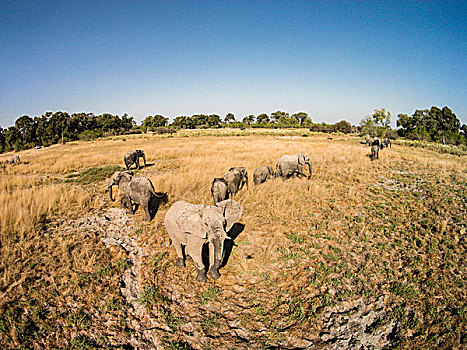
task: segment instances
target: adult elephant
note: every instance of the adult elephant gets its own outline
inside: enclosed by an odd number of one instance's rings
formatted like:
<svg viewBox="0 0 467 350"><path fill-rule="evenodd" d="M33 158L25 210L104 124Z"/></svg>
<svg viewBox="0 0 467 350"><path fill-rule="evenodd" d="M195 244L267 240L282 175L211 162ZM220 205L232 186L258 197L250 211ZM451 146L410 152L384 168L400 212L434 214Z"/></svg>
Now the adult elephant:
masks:
<svg viewBox="0 0 467 350"><path fill-rule="evenodd" d="M241 172L237 170L227 171L223 176L223 178L227 183L228 191L231 196L234 196L238 192L241 187L243 176Z"/></svg>
<svg viewBox="0 0 467 350"><path fill-rule="evenodd" d="M167 203L168 198L167 193L156 193L152 183L149 178L142 176L134 177L132 171L125 171L121 172L117 171L112 176L108 185L110 198L113 202L115 200L112 196L112 187L116 185L123 191L124 195L122 199L122 205L130 210L130 214L134 214L140 205L144 209L146 217L144 218L148 221L152 220L156 213L161 202ZM135 204L135 208L134 210L132 200Z"/></svg>
<svg viewBox="0 0 467 350"><path fill-rule="evenodd" d="M270 177L274 177L275 173L272 167L270 166L264 166L256 169L255 170L253 174L253 179L255 186L265 182Z"/></svg>
<svg viewBox="0 0 467 350"><path fill-rule="evenodd" d="M309 172L308 179L310 179L312 172L310 160L309 156L305 154L300 153L293 155L283 155L278 161L276 165L276 177L280 176L284 179L291 176L295 174L298 176L306 176L303 171L303 166L308 164Z"/></svg>
<svg viewBox="0 0 467 350"><path fill-rule="evenodd" d="M380 146L377 144L371 146L371 153L370 157L372 161L376 159L379 159L379 154Z"/></svg>
<svg viewBox="0 0 467 350"><path fill-rule="evenodd" d="M371 138L369 134L366 134L365 137L365 145L366 143L369 147L370 146L371 140Z"/></svg>
<svg viewBox="0 0 467 350"><path fill-rule="evenodd" d="M218 203L229 198L228 184L226 180L222 178L214 178L214 179L211 186L211 192L213 197L214 205Z"/></svg>
<svg viewBox="0 0 467 350"><path fill-rule="evenodd" d="M164 220L165 227L174 246L178 257L176 265L180 267L185 267L185 256L182 248L185 247L185 251L194 261L197 271L197 281L203 282L207 280L205 268L202 259L202 249L204 244L209 243L209 277L217 280L220 276L218 269L221 263L224 245L224 241L227 237L227 233L232 227L241 217L243 209L239 203L230 199L219 202L214 206L197 205L188 203L184 201L176 201L166 213Z"/></svg>
<svg viewBox="0 0 467 350"><path fill-rule="evenodd" d="M140 168L139 158L142 157L144 162L144 166L146 167L146 163L145 154L143 150L136 150L134 151L126 152L124 156L124 160L127 170L129 170L132 164L135 164L137 170Z"/></svg>
<svg viewBox="0 0 467 350"><path fill-rule="evenodd" d="M10 164L20 164L20 157L17 155L13 155L15 156L11 156L7 159L7 163Z"/></svg>
<svg viewBox="0 0 467 350"><path fill-rule="evenodd" d="M242 189L245 184L246 184L248 190L248 173L246 168L244 167L232 167L228 170L231 171L238 171L241 175L242 176L239 189Z"/></svg>

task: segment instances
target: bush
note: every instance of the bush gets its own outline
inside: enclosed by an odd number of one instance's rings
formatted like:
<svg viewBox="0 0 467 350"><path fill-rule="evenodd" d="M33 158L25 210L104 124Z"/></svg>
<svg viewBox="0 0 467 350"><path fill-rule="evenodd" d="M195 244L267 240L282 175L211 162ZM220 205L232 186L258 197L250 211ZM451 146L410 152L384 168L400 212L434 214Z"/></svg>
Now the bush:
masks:
<svg viewBox="0 0 467 350"><path fill-rule="evenodd" d="M155 133L158 134L172 134L177 132L177 131L171 128L163 127L158 127L155 129Z"/></svg>
<svg viewBox="0 0 467 350"><path fill-rule="evenodd" d="M141 134L144 132L140 129L130 129L132 130L128 130L123 133L125 135L137 134Z"/></svg>
<svg viewBox="0 0 467 350"><path fill-rule="evenodd" d="M98 132L93 130L86 130L84 131L78 135L78 139L81 140L87 141L96 139L101 136L101 133Z"/></svg>

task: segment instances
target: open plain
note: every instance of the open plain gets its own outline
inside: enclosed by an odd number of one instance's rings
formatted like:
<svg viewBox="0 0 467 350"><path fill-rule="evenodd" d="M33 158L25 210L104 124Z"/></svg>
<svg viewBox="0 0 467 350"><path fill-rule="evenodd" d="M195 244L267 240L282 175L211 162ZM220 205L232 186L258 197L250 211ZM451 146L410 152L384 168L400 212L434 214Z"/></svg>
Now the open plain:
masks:
<svg viewBox="0 0 467 350"><path fill-rule="evenodd" d="M22 163L0 169L0 347L7 349L94 349L300 349L461 348L467 345L466 266L467 156L442 153L426 148L413 148L396 141L392 147L381 151L379 160L370 161L369 150L358 136L311 134L308 130L244 131L209 130L165 135L129 135L88 142L76 142L19 152ZM176 255L163 225L164 216L171 204L179 200L200 204L212 204L210 189L212 178L222 176L231 166L246 166L250 175L250 185L234 197L243 206L242 231L226 245L228 251L220 279L199 284L193 262L189 259L185 268L175 267ZM135 172L151 179L157 192L168 192L169 202L162 205L152 221L146 222L141 208L131 217L120 205L120 201L111 202L105 190L112 172L123 169L123 153L140 148L146 152L147 166ZM273 179L255 187L252 180L253 169L266 165L274 166L282 154L308 153L312 164L312 178Z"/></svg>

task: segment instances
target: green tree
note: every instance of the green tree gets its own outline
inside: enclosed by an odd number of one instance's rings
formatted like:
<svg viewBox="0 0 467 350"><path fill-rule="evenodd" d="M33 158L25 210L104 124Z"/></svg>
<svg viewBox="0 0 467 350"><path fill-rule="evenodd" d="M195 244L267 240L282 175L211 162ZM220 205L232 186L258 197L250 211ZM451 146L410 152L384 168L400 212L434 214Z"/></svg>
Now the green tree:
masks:
<svg viewBox="0 0 467 350"><path fill-rule="evenodd" d="M331 128L333 132L350 133L352 130L352 125L348 122L344 120L341 121L332 125Z"/></svg>
<svg viewBox="0 0 467 350"><path fill-rule="evenodd" d="M281 111L278 111L271 113L271 117L274 122L277 123L280 121L281 117L288 118L289 118L289 113L288 113Z"/></svg>
<svg viewBox="0 0 467 350"><path fill-rule="evenodd" d="M390 112L385 110L385 108L380 109L382 110L375 109L374 113L373 113L372 117L373 121L374 119L375 125L379 125L384 127L384 128L388 129L391 121L391 114Z"/></svg>
<svg viewBox="0 0 467 350"><path fill-rule="evenodd" d="M267 114L263 113L261 114L259 114L256 118L258 124L266 124L270 122L269 116Z"/></svg>
<svg viewBox="0 0 467 350"><path fill-rule="evenodd" d="M302 125L303 127L303 123L308 119L309 119L308 114L304 112L299 112L292 115L293 118L297 119L301 127ZM311 119L310 120L311 122Z"/></svg>
<svg viewBox="0 0 467 350"><path fill-rule="evenodd" d="M15 122L15 126L18 131L22 146L21 149L27 147L32 147L36 141L36 126L33 119L26 115L19 117Z"/></svg>
<svg viewBox="0 0 467 350"><path fill-rule="evenodd" d="M220 116L215 114L210 114L207 119L207 124L208 122L209 127L214 128L219 128L221 123L221 119Z"/></svg>
<svg viewBox="0 0 467 350"><path fill-rule="evenodd" d="M5 138L4 130L0 125L0 153L6 152L5 151L6 147Z"/></svg>
<svg viewBox="0 0 467 350"><path fill-rule="evenodd" d="M234 114L230 113L227 113L224 119L224 123L227 124L235 123L236 121Z"/></svg>
<svg viewBox="0 0 467 350"><path fill-rule="evenodd" d="M5 141L5 145L6 151L14 150L21 150L22 144L20 137L20 133L19 132L15 126L11 126L6 130L4 132Z"/></svg>
<svg viewBox="0 0 467 350"><path fill-rule="evenodd" d="M249 116L245 116L242 121L244 123L250 125L254 123L255 119L254 115L247 115Z"/></svg>
<svg viewBox="0 0 467 350"><path fill-rule="evenodd" d="M187 128L187 117L185 116L178 116L176 117L175 117L171 125L178 128Z"/></svg>

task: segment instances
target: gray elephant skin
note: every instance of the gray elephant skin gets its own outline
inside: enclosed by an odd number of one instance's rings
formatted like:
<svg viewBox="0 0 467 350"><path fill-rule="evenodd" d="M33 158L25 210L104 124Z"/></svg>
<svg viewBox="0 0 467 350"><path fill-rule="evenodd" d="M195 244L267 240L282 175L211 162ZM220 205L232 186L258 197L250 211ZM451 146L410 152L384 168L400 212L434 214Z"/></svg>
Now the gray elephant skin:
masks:
<svg viewBox="0 0 467 350"><path fill-rule="evenodd" d="M124 195L122 201L123 206L129 209L131 215L138 209L139 205L145 210L145 219L148 221L152 220L157 211L160 204L162 202L166 203L168 199L167 193L156 193L152 183L147 177L142 176L134 177L132 171L125 171L121 172L117 171L112 176L108 186L109 190L110 200L115 201L112 197L112 188L115 184L123 191ZM133 209L132 200L135 204L135 209Z"/></svg>
<svg viewBox="0 0 467 350"><path fill-rule="evenodd" d="M383 138L382 142L381 143L381 148L383 148L383 146L387 148L389 147L392 148L392 144L390 139L388 138Z"/></svg>
<svg viewBox="0 0 467 350"><path fill-rule="evenodd" d="M142 157L144 162L144 166L146 167L146 163L145 154L143 150L136 150L134 151L126 152L124 156L124 162L127 169L128 171L133 163L134 165L135 163L136 169L140 169L140 165L139 158Z"/></svg>
<svg viewBox="0 0 467 350"><path fill-rule="evenodd" d="M241 179L239 189L242 189L245 184L246 184L248 190L248 173L246 168L244 167L232 167L228 170L231 171L236 171L240 173L241 175Z"/></svg>
<svg viewBox="0 0 467 350"><path fill-rule="evenodd" d="M379 149L380 149L378 144L376 144L371 146L371 153L370 157L372 161L376 159L379 159Z"/></svg>
<svg viewBox="0 0 467 350"><path fill-rule="evenodd" d="M227 182L228 190L230 196L234 196L240 190L243 177L243 175L237 170L227 171L223 176L223 179Z"/></svg>
<svg viewBox="0 0 467 350"><path fill-rule="evenodd" d="M267 181L267 179L271 177L275 177L275 173L272 167L268 166L264 166L256 169L255 170L253 174L253 181L255 185L256 186Z"/></svg>
<svg viewBox="0 0 467 350"><path fill-rule="evenodd" d="M214 178L211 187L211 191L213 198L214 205L224 200L229 199L229 197L228 184L226 180L222 178Z"/></svg>
<svg viewBox="0 0 467 350"><path fill-rule="evenodd" d="M303 171L303 166L308 165L309 171L308 179L310 179L312 172L310 160L309 156L305 154L300 153L293 155L283 155L278 161L276 165L276 177L280 177L284 179L294 175L307 177Z"/></svg>
<svg viewBox="0 0 467 350"><path fill-rule="evenodd" d="M365 137L365 145L366 143L369 147L370 146L371 140L371 138L369 134L366 134Z"/></svg>
<svg viewBox="0 0 467 350"><path fill-rule="evenodd" d="M203 282L207 280L206 272L202 259L202 249L204 244L209 243L209 277L213 279L221 278L218 270L221 263L224 246L224 242L227 237L227 233L232 227L241 217L243 209L239 203L230 199L219 202L214 206L197 205L188 203L184 201L176 201L166 213L164 220L165 227L174 246L178 257L176 265L180 267L185 267L185 258L183 247L185 247L185 253L193 258L197 271L197 281Z"/></svg>

